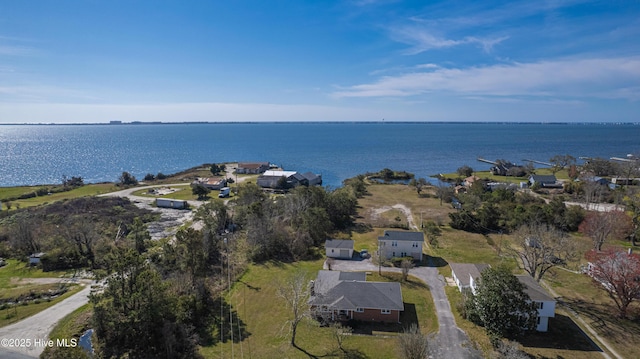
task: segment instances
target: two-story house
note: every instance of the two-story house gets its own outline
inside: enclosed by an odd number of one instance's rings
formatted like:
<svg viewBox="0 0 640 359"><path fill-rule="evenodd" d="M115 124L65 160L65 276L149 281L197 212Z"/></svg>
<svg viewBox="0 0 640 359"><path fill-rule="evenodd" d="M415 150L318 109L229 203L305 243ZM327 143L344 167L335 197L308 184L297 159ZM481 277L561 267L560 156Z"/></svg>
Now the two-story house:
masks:
<svg viewBox="0 0 640 359"><path fill-rule="evenodd" d="M524 286L524 290L529 296L532 302L536 304L538 314L536 331L545 332L548 330L548 324L549 318L555 317L555 310L556 302L530 275L516 275L516 277ZM481 272L490 266L486 264L457 263L450 263L450 267L452 271L452 277L461 292L465 288L469 288L475 295L478 282L481 276Z"/></svg>
<svg viewBox="0 0 640 359"><path fill-rule="evenodd" d="M386 230L383 236L378 237L378 244L381 257L388 259L395 257L412 257L418 261L422 261L422 253L424 238L423 232L396 231L392 230Z"/></svg>

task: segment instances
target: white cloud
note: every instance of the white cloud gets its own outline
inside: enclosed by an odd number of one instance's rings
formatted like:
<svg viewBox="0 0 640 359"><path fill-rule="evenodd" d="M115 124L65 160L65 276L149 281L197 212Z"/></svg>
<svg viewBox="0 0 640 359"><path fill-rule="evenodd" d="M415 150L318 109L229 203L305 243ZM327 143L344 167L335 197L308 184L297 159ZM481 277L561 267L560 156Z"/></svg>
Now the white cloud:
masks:
<svg viewBox="0 0 640 359"><path fill-rule="evenodd" d="M412 46L404 53L408 55L415 55L430 50L447 48L469 44L475 44L480 45L485 52L491 52L494 46L508 39L508 36L503 36L492 38L486 37L467 36L461 39L449 39L442 36L438 36L434 31L417 26L411 25L409 26L397 27L391 29L391 36L394 40Z"/></svg>
<svg viewBox="0 0 640 359"><path fill-rule="evenodd" d="M432 71L415 72L381 78L376 82L352 86L333 93L335 97L376 97L413 96L427 93L440 92L462 95L491 96L575 97L620 98L632 100L640 100L640 57L618 58L544 61L533 63L524 63L502 64L483 67L453 68L436 68Z"/></svg>
<svg viewBox="0 0 640 359"><path fill-rule="evenodd" d="M0 55L19 56L26 56L34 54L35 52L36 51L31 48L23 46L7 45L0 45Z"/></svg>

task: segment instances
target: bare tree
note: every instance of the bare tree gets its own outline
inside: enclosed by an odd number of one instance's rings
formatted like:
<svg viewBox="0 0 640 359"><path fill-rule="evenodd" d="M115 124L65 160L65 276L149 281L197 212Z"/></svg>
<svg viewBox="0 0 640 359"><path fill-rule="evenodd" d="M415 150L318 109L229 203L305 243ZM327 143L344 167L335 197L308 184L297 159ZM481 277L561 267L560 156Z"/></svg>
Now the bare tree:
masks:
<svg viewBox="0 0 640 359"><path fill-rule="evenodd" d="M619 311L619 316L626 319L628 306L635 300L640 298L640 264L640 256L636 254L630 254L623 252L612 250L602 252L592 251L587 253L586 257L590 260L590 268L589 273L594 279L596 285L601 286L615 303Z"/></svg>
<svg viewBox="0 0 640 359"><path fill-rule="evenodd" d="M566 265L567 261L572 261L577 259L575 242L561 231L543 224L523 225L515 234L517 241L517 247L510 250L513 255L520 260L521 267L532 277L537 281L540 281L547 271L556 266Z"/></svg>
<svg viewBox="0 0 640 359"><path fill-rule="evenodd" d="M590 237L593 242L593 246L595 250L600 251L606 240L610 238L623 238L628 234L629 228L629 219L623 211L610 211L608 212L589 212L581 224L580 223L579 231Z"/></svg>
<svg viewBox="0 0 640 359"><path fill-rule="evenodd" d="M345 326L338 322L335 322L330 325L332 335L336 341L339 350L344 353L347 353L347 351L344 347L344 342L347 337L350 336L353 331L351 327Z"/></svg>
<svg viewBox="0 0 640 359"><path fill-rule="evenodd" d="M97 231L96 226L92 221L85 219L75 219L67 221L66 226L65 235L69 241L76 245L78 252L84 256L88 260L90 265L93 266L95 261L95 256L93 248L95 243L97 242L100 237Z"/></svg>
<svg viewBox="0 0 640 359"><path fill-rule="evenodd" d="M426 358L428 346L426 336L422 334L419 328L416 324L412 324L408 329L405 329L403 333L398 336L398 340L401 351L402 357L406 359L421 359Z"/></svg>
<svg viewBox="0 0 640 359"><path fill-rule="evenodd" d="M302 349L295 343L298 326L305 317L309 315L309 307L308 300L310 296L310 282L305 272L301 271L297 271L294 275L290 277L280 284L277 290L278 296L284 300L287 307L290 311L291 316L287 322L290 326L291 341L290 342L293 347L300 349Z"/></svg>
<svg viewBox="0 0 640 359"><path fill-rule="evenodd" d="M41 244L40 237L34 232L37 225L25 217L20 217L13 226L11 232L11 244L13 248L17 249L25 255L28 255L32 253L36 253L41 251Z"/></svg>
<svg viewBox="0 0 640 359"><path fill-rule="evenodd" d="M402 281L406 281L409 273L410 269L414 267L414 264L412 260L408 259L403 259L401 262L402 277Z"/></svg>

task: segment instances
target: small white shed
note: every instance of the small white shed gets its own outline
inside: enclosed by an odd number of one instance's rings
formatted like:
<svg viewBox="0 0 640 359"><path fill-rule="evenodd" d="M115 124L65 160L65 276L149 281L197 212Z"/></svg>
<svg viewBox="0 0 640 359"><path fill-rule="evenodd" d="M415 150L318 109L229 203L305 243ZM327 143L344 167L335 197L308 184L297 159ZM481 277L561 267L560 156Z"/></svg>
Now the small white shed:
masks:
<svg viewBox="0 0 640 359"><path fill-rule="evenodd" d="M354 240L334 240L330 239L325 241L326 256L332 258L349 259L353 256L354 244Z"/></svg>

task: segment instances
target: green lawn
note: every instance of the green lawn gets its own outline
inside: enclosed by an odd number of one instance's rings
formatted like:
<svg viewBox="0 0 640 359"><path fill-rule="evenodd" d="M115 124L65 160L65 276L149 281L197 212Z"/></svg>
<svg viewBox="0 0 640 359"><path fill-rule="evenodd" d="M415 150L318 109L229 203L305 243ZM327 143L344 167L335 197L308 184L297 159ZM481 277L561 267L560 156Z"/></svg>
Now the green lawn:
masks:
<svg viewBox="0 0 640 359"><path fill-rule="evenodd" d="M42 311L67 298L83 289L83 287L75 284L70 284L67 292L60 296L54 299L37 301L22 305L13 305L1 310L0 311L0 327L2 327L19 321Z"/></svg>
<svg viewBox="0 0 640 359"><path fill-rule="evenodd" d="M78 340L85 331L90 328L91 318L93 312L91 303L87 303L62 319L53 329L48 337L53 340L61 339L74 340ZM41 359L54 358L81 358L88 357L80 346L72 347L60 347L55 346L46 348L40 357Z"/></svg>
<svg viewBox="0 0 640 359"><path fill-rule="evenodd" d="M50 195L40 196L32 198L15 200L11 202L12 209L30 207L49 203L65 199L69 199L88 196L92 196L115 191L121 190L112 183L101 183L99 184L90 184L65 192L53 193ZM6 198L14 197L23 194L33 192L45 186L35 186L31 187L4 187L0 188L0 200L3 200L3 209L6 209Z"/></svg>
<svg viewBox="0 0 640 359"><path fill-rule="evenodd" d="M286 322L290 314L276 293L277 283L299 270L305 271L310 279L314 278L322 265L322 260L308 262L299 262L294 264L272 263L264 265L252 265L238 282L234 286L227 300L234 308L240 321L244 324L249 335L232 345L230 341L201 348L201 352L208 358L230 357L232 351L237 355L242 352L246 356L258 358L305 358L309 356L290 346ZM426 334L438 330L431 296L426 286L415 279L402 284L403 298L408 309L414 308L422 331ZM353 335L346 338L344 344L346 348L358 352L362 357L375 358L397 358L397 344L396 333L385 333L373 332L381 335ZM337 347L329 328L319 327L315 321L307 319L300 326L296 341L298 345L314 355L321 356L332 353ZM386 274L381 277L372 273L367 280L385 281L399 279ZM220 334L216 332L214 337Z"/></svg>
<svg viewBox="0 0 640 359"><path fill-rule="evenodd" d="M47 293L50 289L54 290L60 287L59 283L42 284L34 283L30 283L27 279L39 278L59 278L71 276L73 271L60 271L44 272L38 268L29 266L25 263L10 258L5 267L0 267L0 300L10 300L25 295L35 295L41 293ZM10 306L0 310L0 326L4 326L18 321L45 309L76 292L80 290L81 286L73 285L64 295L52 300L42 300L32 301L26 305ZM22 281L19 279L26 279Z"/></svg>

